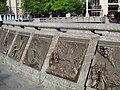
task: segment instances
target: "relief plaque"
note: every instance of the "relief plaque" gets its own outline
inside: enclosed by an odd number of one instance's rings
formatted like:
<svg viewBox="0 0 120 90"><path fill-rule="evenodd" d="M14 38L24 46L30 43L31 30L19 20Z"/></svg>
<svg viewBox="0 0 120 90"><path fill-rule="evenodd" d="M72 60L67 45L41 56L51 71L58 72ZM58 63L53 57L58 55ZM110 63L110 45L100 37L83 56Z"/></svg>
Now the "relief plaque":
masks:
<svg viewBox="0 0 120 90"><path fill-rule="evenodd" d="M94 65L92 65L88 80L89 84L90 87L98 90L119 90L120 88L120 48L118 47L112 47L102 46L98 46L97 51L95 56L95 60L93 61L95 61Z"/></svg>
<svg viewBox="0 0 120 90"><path fill-rule="evenodd" d="M8 30L5 29L4 31L3 29L0 37L0 47L3 42L5 38L8 31Z"/></svg>
<svg viewBox="0 0 120 90"><path fill-rule="evenodd" d="M5 38L1 44L1 48L0 52L4 54L8 54L7 53L10 47L15 36L16 31L15 33L15 31L10 31Z"/></svg>
<svg viewBox="0 0 120 90"><path fill-rule="evenodd" d="M88 40L84 40L80 39L78 40L71 38L72 39L68 38L70 39L62 38L63 37L59 38L59 39L54 51L53 51L49 60L49 66L47 70L45 71L48 73L53 75L58 76L62 78L67 79L74 82L77 82L78 78L78 76L79 76L83 61L84 61L84 59L88 46L89 43Z"/></svg>
<svg viewBox="0 0 120 90"><path fill-rule="evenodd" d="M1 37L3 30L4 29L0 29L0 39Z"/></svg>
<svg viewBox="0 0 120 90"><path fill-rule="evenodd" d="M17 36L17 37L14 43L10 52L9 57L10 57L17 61L20 61L22 55L26 45L29 38L29 35L19 33Z"/></svg>
<svg viewBox="0 0 120 90"><path fill-rule="evenodd" d="M33 68L40 71L44 62L46 56L50 45L51 43L52 37L38 35L34 35L34 37L33 37L27 52L25 56L25 58L23 62L23 64L24 64Z"/></svg>

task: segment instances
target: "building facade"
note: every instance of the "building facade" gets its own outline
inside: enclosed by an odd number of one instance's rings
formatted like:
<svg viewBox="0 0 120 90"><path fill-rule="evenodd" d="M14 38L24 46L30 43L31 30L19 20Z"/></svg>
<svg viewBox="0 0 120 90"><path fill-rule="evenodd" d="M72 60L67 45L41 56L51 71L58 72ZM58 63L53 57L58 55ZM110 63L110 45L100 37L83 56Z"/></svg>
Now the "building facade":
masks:
<svg viewBox="0 0 120 90"><path fill-rule="evenodd" d="M21 4L21 0L7 0L7 5L9 9L9 14L11 14L17 16L21 14L22 14Z"/></svg>
<svg viewBox="0 0 120 90"><path fill-rule="evenodd" d="M120 12L120 0L108 0L108 12Z"/></svg>
<svg viewBox="0 0 120 90"><path fill-rule="evenodd" d="M108 14L111 13L120 12L120 0L89 0L89 1L91 8L90 9L92 10L97 9L95 10L101 11L101 15L103 16Z"/></svg>
<svg viewBox="0 0 120 90"><path fill-rule="evenodd" d="M116 12L120 12L120 0L88 0L89 2L90 7L89 8L89 13L93 16L97 16L95 15L99 16L97 15L102 16L107 15L107 14ZM7 5L9 8L9 14L13 14L13 15L17 16L22 14L21 4L21 0L7 0Z"/></svg>

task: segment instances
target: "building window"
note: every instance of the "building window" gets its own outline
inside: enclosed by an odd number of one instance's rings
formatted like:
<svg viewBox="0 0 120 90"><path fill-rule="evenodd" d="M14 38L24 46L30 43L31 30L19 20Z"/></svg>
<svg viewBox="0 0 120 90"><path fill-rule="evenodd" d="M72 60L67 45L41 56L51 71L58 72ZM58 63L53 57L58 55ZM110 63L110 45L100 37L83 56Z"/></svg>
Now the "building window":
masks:
<svg viewBox="0 0 120 90"><path fill-rule="evenodd" d="M99 5L100 0L90 0L90 3L93 5Z"/></svg>
<svg viewBox="0 0 120 90"><path fill-rule="evenodd" d="M108 3L118 3L118 0L108 0Z"/></svg>

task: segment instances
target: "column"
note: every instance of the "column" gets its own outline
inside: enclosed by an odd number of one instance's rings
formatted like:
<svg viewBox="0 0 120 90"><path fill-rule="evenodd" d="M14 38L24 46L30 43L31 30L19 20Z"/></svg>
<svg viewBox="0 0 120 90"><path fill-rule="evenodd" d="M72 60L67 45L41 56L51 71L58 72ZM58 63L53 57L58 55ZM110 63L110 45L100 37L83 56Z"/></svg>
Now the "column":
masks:
<svg viewBox="0 0 120 90"><path fill-rule="evenodd" d="M89 17L88 8L88 0L86 0L86 15L84 16Z"/></svg>

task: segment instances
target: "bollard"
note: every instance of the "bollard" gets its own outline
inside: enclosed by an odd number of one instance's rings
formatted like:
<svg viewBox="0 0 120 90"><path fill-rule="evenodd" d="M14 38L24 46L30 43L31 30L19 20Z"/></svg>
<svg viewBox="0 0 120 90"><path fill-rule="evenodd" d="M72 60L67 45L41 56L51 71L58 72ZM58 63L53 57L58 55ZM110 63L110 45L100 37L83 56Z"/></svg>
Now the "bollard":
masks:
<svg viewBox="0 0 120 90"><path fill-rule="evenodd" d="M15 20L17 20L17 16L15 14Z"/></svg>
<svg viewBox="0 0 120 90"><path fill-rule="evenodd" d="M10 13L9 18L9 20L12 20L11 15Z"/></svg>
<svg viewBox="0 0 120 90"><path fill-rule="evenodd" d="M0 21L2 21L2 18L0 14Z"/></svg>
<svg viewBox="0 0 120 90"><path fill-rule="evenodd" d="M14 16L13 15L11 19L14 20Z"/></svg>
<svg viewBox="0 0 120 90"><path fill-rule="evenodd" d="M7 20L9 20L9 16L7 14Z"/></svg>
<svg viewBox="0 0 120 90"><path fill-rule="evenodd" d="M3 18L3 20L6 20L6 15L4 15Z"/></svg>

